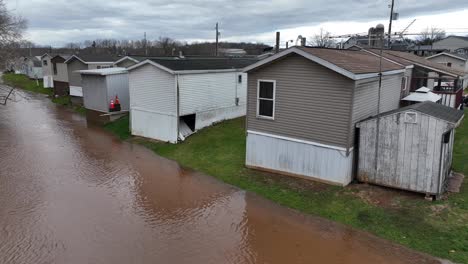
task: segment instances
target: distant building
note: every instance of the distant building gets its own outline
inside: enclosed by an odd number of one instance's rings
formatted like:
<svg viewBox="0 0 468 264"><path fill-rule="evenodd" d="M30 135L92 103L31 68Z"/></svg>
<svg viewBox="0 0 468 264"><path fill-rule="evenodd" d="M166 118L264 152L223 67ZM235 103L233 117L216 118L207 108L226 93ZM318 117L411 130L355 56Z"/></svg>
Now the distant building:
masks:
<svg viewBox="0 0 468 264"><path fill-rule="evenodd" d="M451 52L453 52L459 49L468 49L468 36L449 36L445 38L440 40L433 43L432 47L435 49L442 49L447 50Z"/></svg>
<svg viewBox="0 0 468 264"><path fill-rule="evenodd" d="M100 54L89 54L87 55L83 54L78 55L73 55L66 60L68 76L69 84L69 92L70 96L81 98L83 97L82 86L82 79L79 70L97 69L112 68L115 61L118 59L117 56L112 55Z"/></svg>
<svg viewBox="0 0 468 264"><path fill-rule="evenodd" d="M428 57L427 58L428 60L436 63L444 65L465 73L464 77L463 78L463 88L467 88L468 86L468 54L458 53L452 52L454 53L448 52L444 52Z"/></svg>

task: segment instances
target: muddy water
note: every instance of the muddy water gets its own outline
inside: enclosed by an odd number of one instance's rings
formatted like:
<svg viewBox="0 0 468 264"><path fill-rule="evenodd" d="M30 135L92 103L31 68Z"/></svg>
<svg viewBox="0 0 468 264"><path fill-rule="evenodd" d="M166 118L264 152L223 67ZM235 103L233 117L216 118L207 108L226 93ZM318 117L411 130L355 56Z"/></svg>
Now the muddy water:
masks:
<svg viewBox="0 0 468 264"><path fill-rule="evenodd" d="M182 169L177 163L157 156L142 147L120 142L99 128L87 126L82 117L54 106L39 96L29 95L27 99L0 107L0 263L237 263L437 263L432 259L392 244L362 232L358 232L322 219L303 215L279 206L257 196L219 182L210 177Z"/></svg>

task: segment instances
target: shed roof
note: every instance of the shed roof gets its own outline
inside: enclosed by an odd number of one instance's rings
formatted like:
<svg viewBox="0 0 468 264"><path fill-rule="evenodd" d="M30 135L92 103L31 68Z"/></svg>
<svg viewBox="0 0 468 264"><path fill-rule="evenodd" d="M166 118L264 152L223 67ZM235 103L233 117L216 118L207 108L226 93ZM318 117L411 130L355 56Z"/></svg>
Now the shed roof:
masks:
<svg viewBox="0 0 468 264"><path fill-rule="evenodd" d="M458 110L444 105L432 102L427 101L425 102L419 103L411 105L397 109L385 112L362 121L362 122L380 117L405 111L410 110L416 111L425 114L432 116L439 119L444 120L450 123L456 123L462 119L465 113L461 110Z"/></svg>
<svg viewBox="0 0 468 264"><path fill-rule="evenodd" d="M285 56L295 53L334 71L354 80L357 80L366 78L377 77L380 71L385 75L404 72L405 67L394 62L386 60L381 60L375 55L365 51L341 49L320 48L306 47L292 47L245 68L245 71L251 71L257 68L273 62ZM380 61L382 61L381 67L380 66Z"/></svg>
<svg viewBox="0 0 468 264"><path fill-rule="evenodd" d="M79 73L83 75L95 75L102 76L118 74L122 74L127 73L127 69L125 68L118 67L114 68L110 68L98 69L84 70L80 70Z"/></svg>

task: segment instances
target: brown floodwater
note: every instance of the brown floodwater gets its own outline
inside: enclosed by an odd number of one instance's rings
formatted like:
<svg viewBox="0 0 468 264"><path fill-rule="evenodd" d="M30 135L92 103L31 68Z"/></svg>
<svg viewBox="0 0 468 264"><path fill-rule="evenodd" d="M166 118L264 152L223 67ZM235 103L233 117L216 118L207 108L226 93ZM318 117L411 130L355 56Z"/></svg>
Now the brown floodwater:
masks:
<svg viewBox="0 0 468 264"><path fill-rule="evenodd" d="M363 232L357 231L318 217L308 216L275 204L256 195L222 183L211 177L181 168L176 162L160 157L140 146L121 142L100 128L87 125L83 117L55 106L41 96L24 94L25 98L0 107L0 263L113 263L333 263L439 263L435 259L393 244Z"/></svg>

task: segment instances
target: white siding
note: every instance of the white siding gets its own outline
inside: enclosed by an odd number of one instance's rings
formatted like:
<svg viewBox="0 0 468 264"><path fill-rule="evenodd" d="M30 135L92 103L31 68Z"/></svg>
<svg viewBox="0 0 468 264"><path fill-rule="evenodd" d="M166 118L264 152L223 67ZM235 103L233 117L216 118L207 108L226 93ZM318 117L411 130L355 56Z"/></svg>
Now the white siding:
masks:
<svg viewBox="0 0 468 264"><path fill-rule="evenodd" d="M131 125L131 131L133 135L141 136L155 139L163 141L177 142L177 111L175 87L175 77L168 73L148 64L130 71L129 76L130 107Z"/></svg>
<svg viewBox="0 0 468 264"><path fill-rule="evenodd" d="M130 116L131 118L131 129L132 135L140 136L169 142L173 143L177 143L177 123L178 119L176 116L152 112L137 108L132 108Z"/></svg>
<svg viewBox="0 0 468 264"><path fill-rule="evenodd" d="M178 80L179 80L180 108L180 116L215 109L234 107L236 100L236 96L244 96L240 99L245 106L246 85L244 79L242 84L239 88L236 81L239 73L232 72L228 73L214 73L192 74L187 74L179 75Z"/></svg>
<svg viewBox="0 0 468 264"><path fill-rule="evenodd" d="M224 108L213 109L208 111L200 112L196 113L196 118L195 129L198 130L211 125L214 123L243 116L244 116L246 112L246 108L245 104L243 105Z"/></svg>
<svg viewBox="0 0 468 264"><path fill-rule="evenodd" d="M324 146L305 143L248 132L247 139L246 165L258 169L264 169L296 175L303 176L314 179L345 186L351 182L352 178L352 167L353 154L352 152L347 156L345 151Z"/></svg>
<svg viewBox="0 0 468 264"><path fill-rule="evenodd" d="M136 107L148 110L165 113L176 114L176 105L175 82L174 76L151 65L148 64L132 70L129 74L130 104L131 108Z"/></svg>

